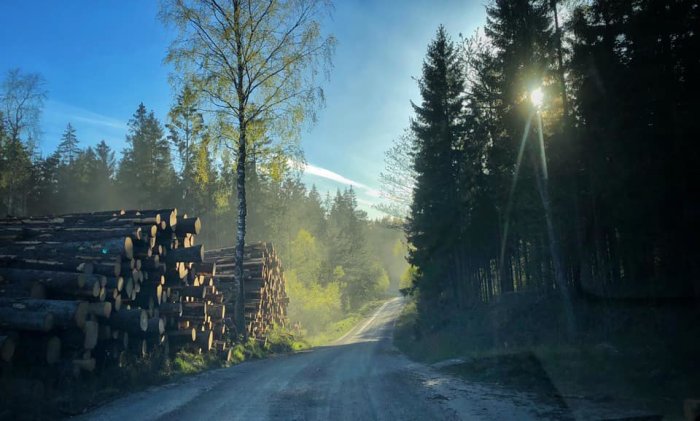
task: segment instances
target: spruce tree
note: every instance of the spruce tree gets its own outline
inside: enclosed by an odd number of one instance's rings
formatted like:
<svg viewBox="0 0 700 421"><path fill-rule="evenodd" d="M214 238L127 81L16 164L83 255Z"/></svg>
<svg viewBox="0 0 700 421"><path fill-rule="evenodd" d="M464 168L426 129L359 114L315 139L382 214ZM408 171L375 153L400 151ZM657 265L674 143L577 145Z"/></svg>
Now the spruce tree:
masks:
<svg viewBox="0 0 700 421"><path fill-rule="evenodd" d="M428 297L437 296L446 286L446 275L442 269L448 266L443 264L450 256L459 240L460 228L459 187L457 183L461 156L461 142L465 133L465 119L463 114L465 85L462 64L454 44L449 38L444 27L440 26L434 39L429 46L423 65L423 72L419 85L422 101L420 105L413 105L416 115L410 126L415 136L414 164L416 175L416 183L407 228L408 237L414 248L410 256L411 263L419 268L420 276L417 282Z"/></svg>
<svg viewBox="0 0 700 421"><path fill-rule="evenodd" d="M61 160L61 163L65 165L72 165L80 152L79 143L76 134L75 128L69 122L63 134L60 142L57 148L57 152Z"/></svg>
<svg viewBox="0 0 700 421"><path fill-rule="evenodd" d="M528 148L519 171L516 165L519 148L533 111L529 98L529 92L552 78L550 74L555 59L554 48L556 44L548 14L550 10L548 2L544 0L494 0L487 8L487 23L484 31L492 47L488 53L483 56L481 85L491 94L487 97L493 110L489 130L492 145L487 152L488 183L490 196L499 219L499 238L503 243L498 246L499 283L500 292L514 291L516 281L512 277L511 263L516 257L514 248L522 238L532 237L543 229L542 207L536 187L536 172L541 170L533 166L533 160L528 158L535 152L533 148ZM511 188L516 172L518 172L516 189L511 193ZM539 280L548 284L550 280Z"/></svg>
<svg viewBox="0 0 700 421"><path fill-rule="evenodd" d="M107 181L111 181L113 178L115 173L116 167L115 153L104 140L101 140L95 148L98 166L98 173L100 180Z"/></svg>
<svg viewBox="0 0 700 421"><path fill-rule="evenodd" d="M172 187L176 178L170 152L170 145L164 134L162 126L152 111L148 112L142 102L129 123L129 132L126 137L127 145L120 163L117 178L123 194L128 200L132 206L143 208L154 206L160 207L173 205L174 200Z"/></svg>

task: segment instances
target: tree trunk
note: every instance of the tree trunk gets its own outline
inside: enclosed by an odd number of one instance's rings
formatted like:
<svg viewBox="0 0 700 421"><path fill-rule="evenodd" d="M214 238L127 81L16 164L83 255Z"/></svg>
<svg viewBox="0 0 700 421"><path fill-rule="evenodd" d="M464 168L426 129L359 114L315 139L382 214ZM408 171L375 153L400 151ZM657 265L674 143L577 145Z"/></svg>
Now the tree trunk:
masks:
<svg viewBox="0 0 700 421"><path fill-rule="evenodd" d="M246 126L242 111L239 118L240 134L238 149L237 172L237 186L238 208L237 232L235 262L236 264L236 276L238 280L238 293L236 301L236 318L238 332L242 334L245 342L247 338L247 331L245 327L245 312L243 303L245 291L243 279L244 274L243 268L246 225L247 206L246 202L245 181L246 138Z"/></svg>
<svg viewBox="0 0 700 421"><path fill-rule="evenodd" d="M244 68L243 33L244 29L241 24L241 7L240 3L233 1L234 13L234 34L236 46L237 67L236 72L237 79L235 84L238 102L238 111L239 135L237 165L237 187L238 209L236 253L235 258L236 266L236 273L238 280L238 295L236 301L236 317L238 332L243 335L243 340L247 340L247 332L245 328L245 312L243 303L245 290L243 280L243 267L247 211L245 181L245 170L247 146L247 116L246 112L247 98L244 89Z"/></svg>

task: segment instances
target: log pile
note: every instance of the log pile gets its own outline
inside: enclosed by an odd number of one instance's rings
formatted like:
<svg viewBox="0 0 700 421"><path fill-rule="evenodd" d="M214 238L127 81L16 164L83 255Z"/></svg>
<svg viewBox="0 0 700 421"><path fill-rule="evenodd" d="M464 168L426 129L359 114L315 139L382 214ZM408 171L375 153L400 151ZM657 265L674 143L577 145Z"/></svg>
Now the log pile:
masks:
<svg viewBox="0 0 700 421"><path fill-rule="evenodd" d="M245 323L248 335L258 339L264 339L266 335L274 325L284 327L287 320L287 305L289 301L287 296L281 261L270 243L263 242L247 245L244 251L244 297ZM235 247L205 251L205 262L216 265L217 272L214 278L218 288L225 292L227 312L235 315L233 311L238 289L238 283L235 276Z"/></svg>
<svg viewBox="0 0 700 421"><path fill-rule="evenodd" d="M75 374L120 361L126 352L142 356L157 351L172 354L181 349L218 353L224 358L230 358L230 339L237 335L229 330L234 324L234 295L230 248L204 253L204 246L194 244L201 227L199 218L178 214L176 209L100 212L44 217L0 219L0 364L54 365L68 368ZM265 245L248 246L248 259L244 264L247 273L246 314L250 332L260 338L271 324L284 322L286 302L281 266L272 248Z"/></svg>

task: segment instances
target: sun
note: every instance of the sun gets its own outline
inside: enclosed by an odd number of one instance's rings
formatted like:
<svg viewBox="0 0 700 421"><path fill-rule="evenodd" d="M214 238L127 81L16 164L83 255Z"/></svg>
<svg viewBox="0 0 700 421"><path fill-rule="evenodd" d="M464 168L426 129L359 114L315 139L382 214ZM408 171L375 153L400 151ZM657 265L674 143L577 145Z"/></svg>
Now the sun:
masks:
<svg viewBox="0 0 700 421"><path fill-rule="evenodd" d="M531 102L535 107L539 109L542 105L544 100L544 93L541 88L536 88L530 92L530 98Z"/></svg>

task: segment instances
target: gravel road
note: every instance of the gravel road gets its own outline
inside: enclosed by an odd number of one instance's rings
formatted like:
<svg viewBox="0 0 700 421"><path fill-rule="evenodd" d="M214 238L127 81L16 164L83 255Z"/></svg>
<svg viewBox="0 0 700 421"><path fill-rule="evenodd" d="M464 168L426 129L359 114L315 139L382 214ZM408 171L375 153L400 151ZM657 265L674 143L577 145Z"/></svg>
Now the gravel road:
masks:
<svg viewBox="0 0 700 421"><path fill-rule="evenodd" d="M391 338L395 321L403 305L401 297L386 302L374 314L332 345L294 354L244 363L233 367L206 372L175 383L157 387L123 397L77 418L89 420L285 420L462 420L494 419L498 420L559 419L568 417L558 408L550 408L536 403L528 397L467 383L441 373L431 367L410 361L393 347Z"/></svg>

